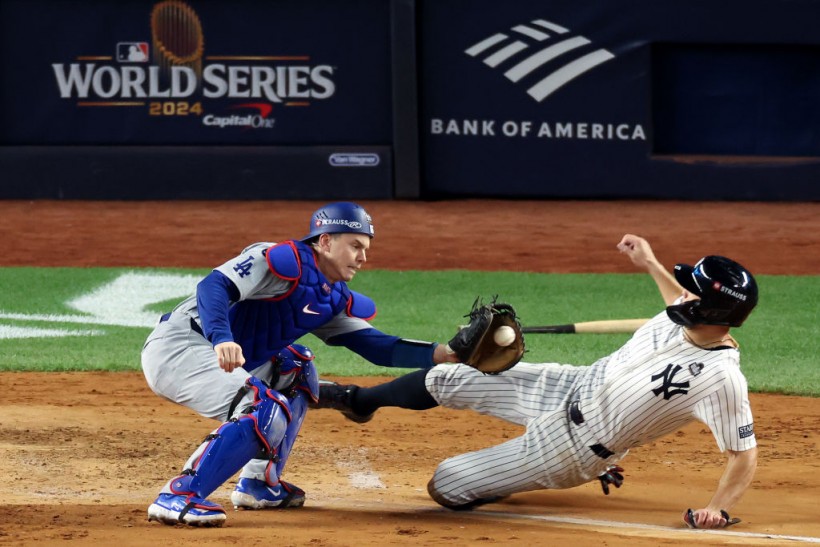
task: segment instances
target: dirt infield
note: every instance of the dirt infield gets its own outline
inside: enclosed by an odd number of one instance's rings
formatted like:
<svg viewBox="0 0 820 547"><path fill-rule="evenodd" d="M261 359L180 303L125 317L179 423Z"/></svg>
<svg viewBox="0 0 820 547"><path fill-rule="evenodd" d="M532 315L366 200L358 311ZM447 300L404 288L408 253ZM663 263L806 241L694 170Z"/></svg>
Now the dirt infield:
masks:
<svg viewBox="0 0 820 547"><path fill-rule="evenodd" d="M0 544L145 545L529 545L790 544L820 540L820 466L816 457L820 440L820 399L752 395L761 460L752 488L733 512L744 521L725 533L683 530L679 517L685 507L706 505L725 463L706 427L697 424L633 452L622 462L628 476L624 487L605 497L596 483L573 489L521 494L465 514L443 510L428 498L424 487L437 463L448 456L519 435L520 428L489 417L439 408L424 412L383 409L370 424L356 425L332 410L309 412L284 477L308 491L304 509L260 512L229 511L226 525L216 530L147 523L145 510L164 481L176 472L196 445L216 424L155 396L136 373L0 373L0 500ZM693 260L710 252L732 255L757 273L820 275L820 204L768 204L752 203L467 201L463 202L363 202L373 216L377 234L367 268L519 270L542 272L586 272L635 271L613 248L624 232L646 235L662 261ZM171 203L47 202L0 202L0 232L6 234L0 265L213 267L254 241L300 236L307 230L306 216L317 202L213 202ZM213 500L227 505L233 480L212 495ZM376 384L384 378L361 378L360 383Z"/></svg>

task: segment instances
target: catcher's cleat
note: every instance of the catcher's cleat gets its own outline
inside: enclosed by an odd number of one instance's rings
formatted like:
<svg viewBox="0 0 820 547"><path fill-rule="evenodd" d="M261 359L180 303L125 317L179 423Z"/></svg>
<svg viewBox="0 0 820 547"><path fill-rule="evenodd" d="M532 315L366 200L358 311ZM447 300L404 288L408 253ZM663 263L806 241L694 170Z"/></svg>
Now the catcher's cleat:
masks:
<svg viewBox="0 0 820 547"><path fill-rule="evenodd" d="M222 526L226 519L225 511L220 505L198 497L163 493L148 507L148 520L160 522L167 525L186 524L191 526L210 527L217 527Z"/></svg>
<svg viewBox="0 0 820 547"><path fill-rule="evenodd" d="M342 385L332 382L320 382L320 389L319 400L316 406L318 408L329 408L338 410L347 418L357 423L361 424L369 422L373 417L375 413L364 415L356 413L352 408L351 403L352 399L359 387L355 385Z"/></svg>
<svg viewBox="0 0 820 547"><path fill-rule="evenodd" d="M231 495L231 501L236 509L242 508L252 510L275 508L275 509L296 508L303 506L305 501L305 492L294 485L281 480L273 487L261 480L246 478L240 478L235 489Z"/></svg>

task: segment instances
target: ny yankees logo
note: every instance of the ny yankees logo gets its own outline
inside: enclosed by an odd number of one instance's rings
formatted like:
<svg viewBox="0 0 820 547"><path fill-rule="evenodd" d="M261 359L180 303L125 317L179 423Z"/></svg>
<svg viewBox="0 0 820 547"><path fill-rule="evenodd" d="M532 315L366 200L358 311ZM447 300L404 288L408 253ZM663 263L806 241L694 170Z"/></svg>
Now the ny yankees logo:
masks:
<svg viewBox="0 0 820 547"><path fill-rule="evenodd" d="M675 365L669 364L664 371L651 377L652 382L662 378L662 385L652 390L654 395L658 396L663 392L663 397L666 401L673 396L679 394L686 394L690 385L688 381L677 383L674 382L674 376L683 368L679 365Z"/></svg>
<svg viewBox="0 0 820 547"><path fill-rule="evenodd" d="M244 277L250 274L250 272L254 258L253 255L245 260L234 265L233 269L238 273L240 277Z"/></svg>

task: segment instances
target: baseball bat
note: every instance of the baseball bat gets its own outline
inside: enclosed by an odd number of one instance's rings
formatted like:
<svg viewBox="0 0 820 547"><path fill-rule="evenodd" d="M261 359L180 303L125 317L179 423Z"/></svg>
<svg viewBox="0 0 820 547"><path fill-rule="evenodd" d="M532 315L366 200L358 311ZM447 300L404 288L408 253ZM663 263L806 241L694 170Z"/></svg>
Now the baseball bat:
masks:
<svg viewBox="0 0 820 547"><path fill-rule="evenodd" d="M523 334L534 333L569 334L576 333L632 333L649 320L648 318L640 318L636 319L600 320L558 325L536 326L522 327Z"/></svg>

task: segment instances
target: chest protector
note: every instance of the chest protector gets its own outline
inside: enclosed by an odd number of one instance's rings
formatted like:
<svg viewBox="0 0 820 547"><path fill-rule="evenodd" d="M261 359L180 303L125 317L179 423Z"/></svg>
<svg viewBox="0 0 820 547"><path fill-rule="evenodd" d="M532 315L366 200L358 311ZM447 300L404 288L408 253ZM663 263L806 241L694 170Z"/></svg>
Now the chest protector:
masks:
<svg viewBox="0 0 820 547"><path fill-rule="evenodd" d="M274 298L243 300L232 305L229 315L230 323L235 342L241 346L246 359L245 370L252 370L269 360L281 350L305 334L327 323L339 313L346 310L352 316L352 293L344 282L330 283L318 269L311 247L299 241L286 241L267 248L266 259L269 270L275 276L293 283L289 291ZM365 297L359 295L362 299L371 302Z"/></svg>

